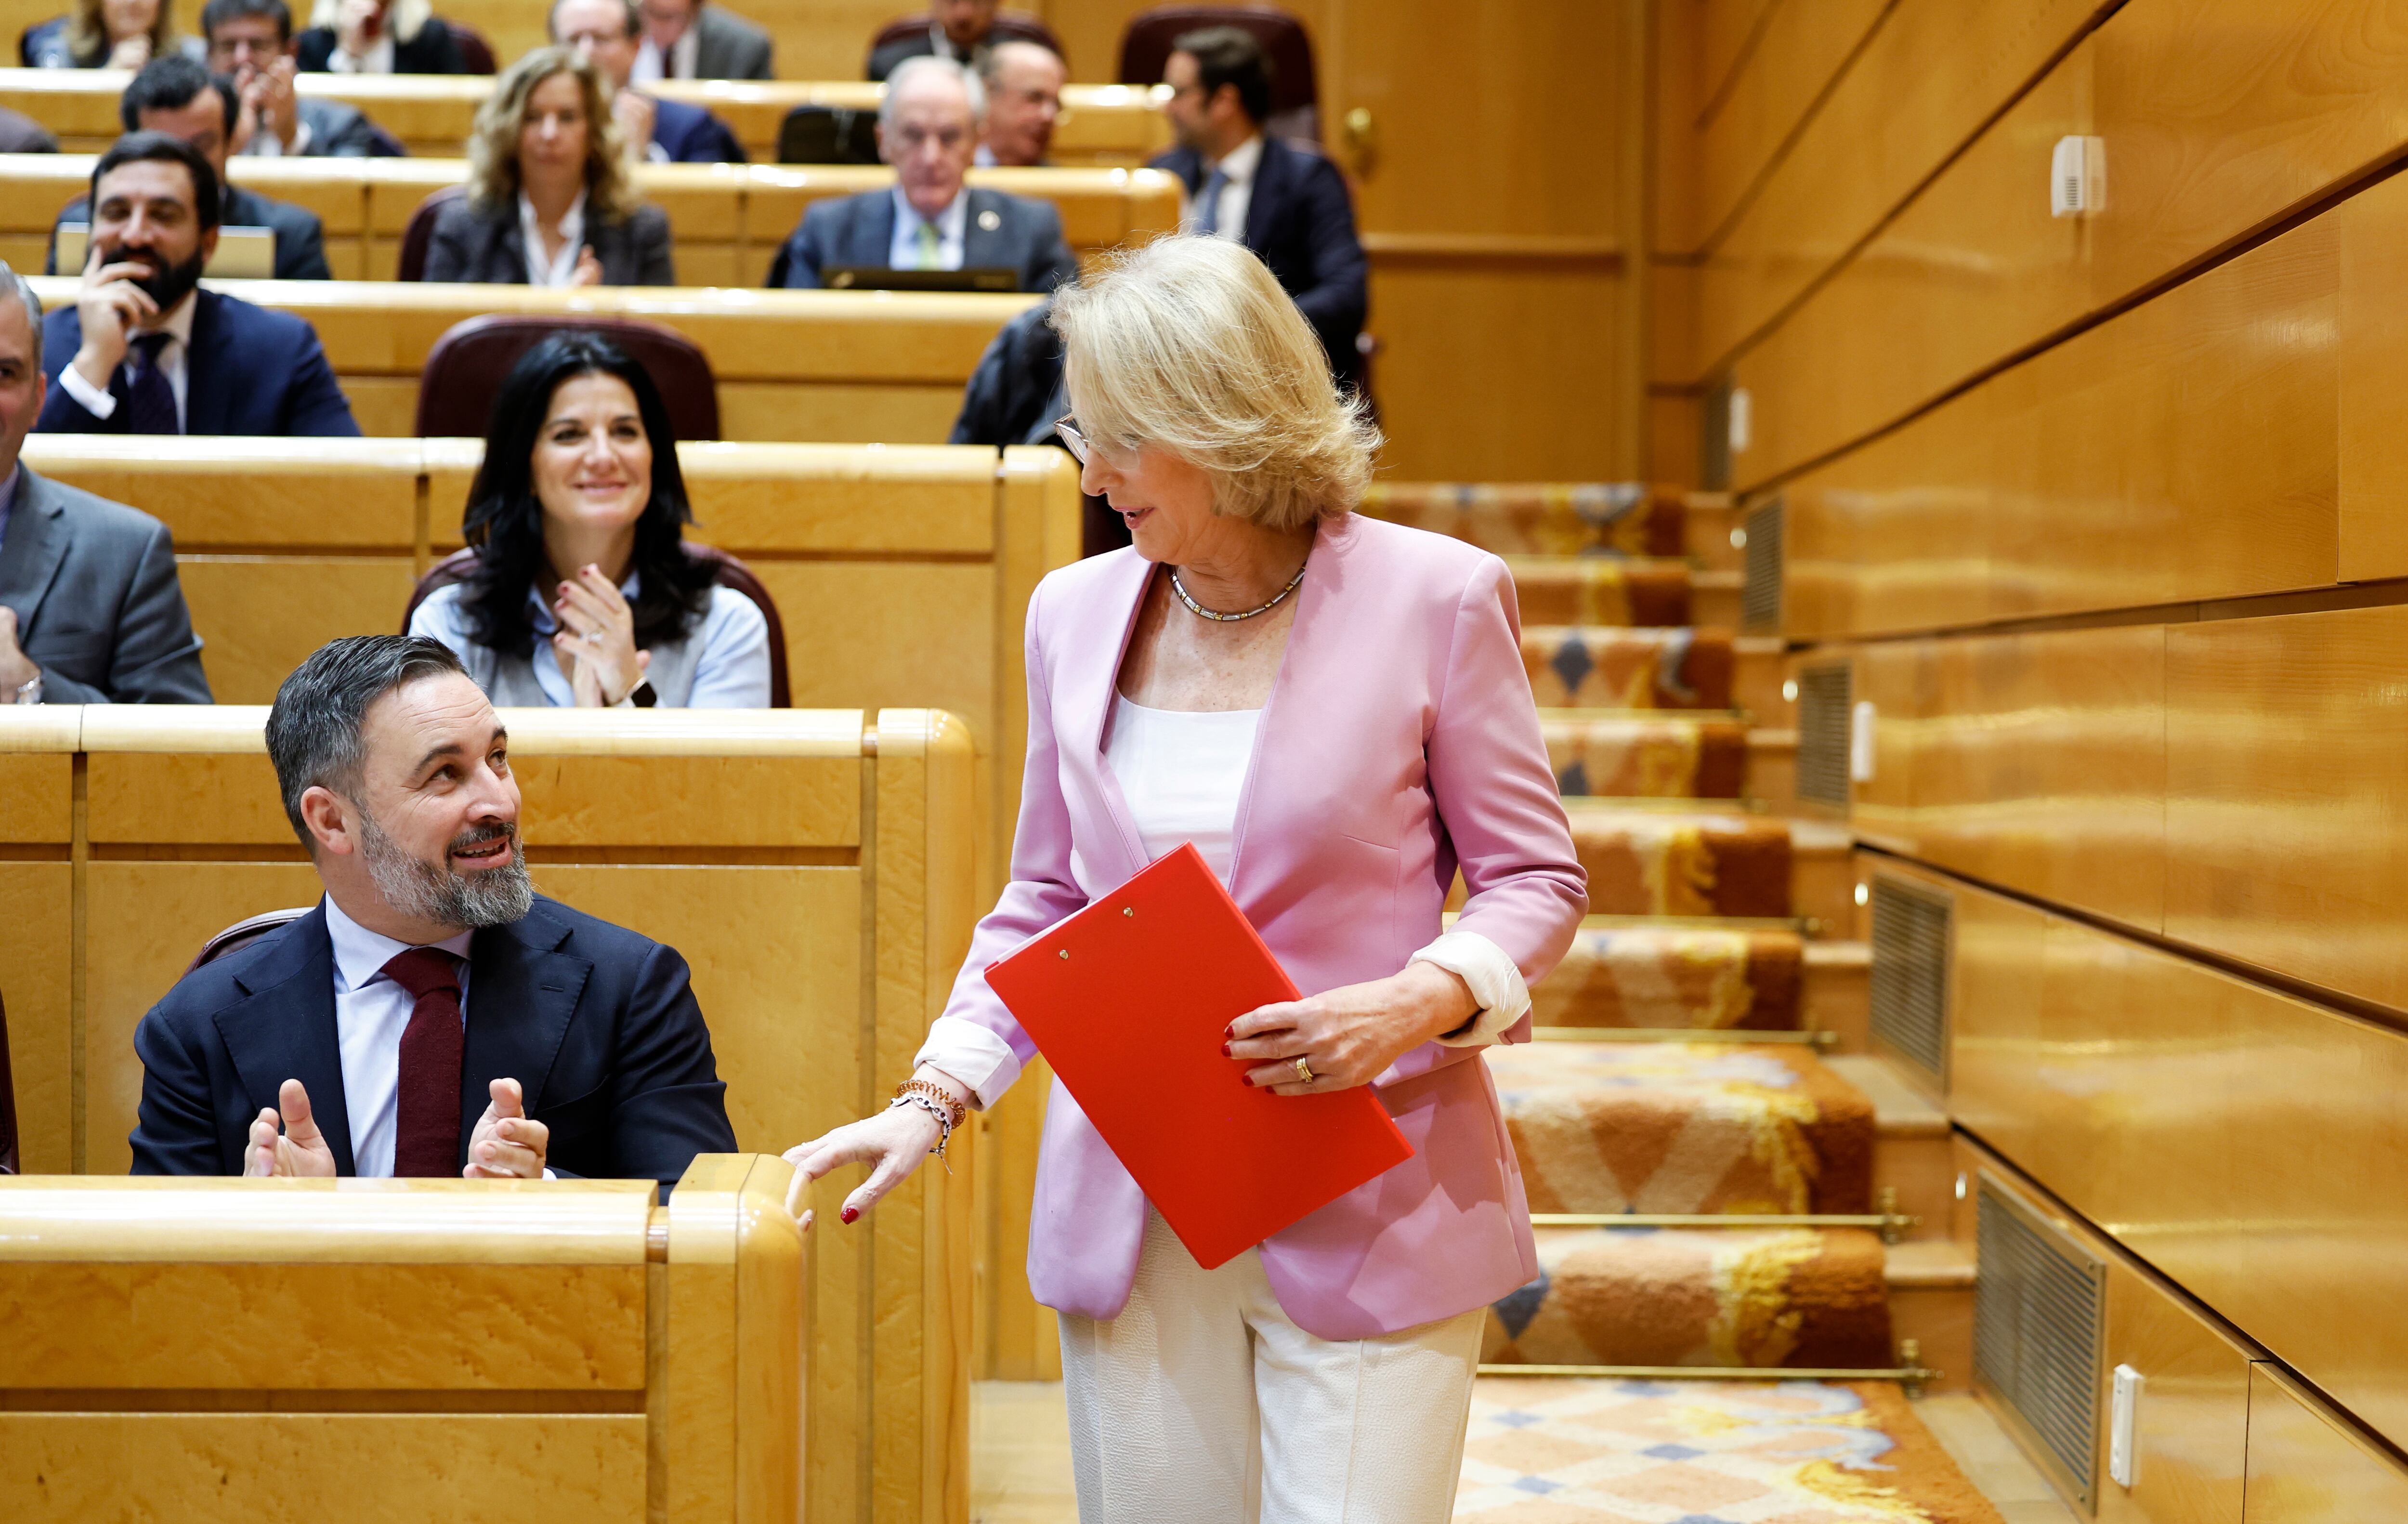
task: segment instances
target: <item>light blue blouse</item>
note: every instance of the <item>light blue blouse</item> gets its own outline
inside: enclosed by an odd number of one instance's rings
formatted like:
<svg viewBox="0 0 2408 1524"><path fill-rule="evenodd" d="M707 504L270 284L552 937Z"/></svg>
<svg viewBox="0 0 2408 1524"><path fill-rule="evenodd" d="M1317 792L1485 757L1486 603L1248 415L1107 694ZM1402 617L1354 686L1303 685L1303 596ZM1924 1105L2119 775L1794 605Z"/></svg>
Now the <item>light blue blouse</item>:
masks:
<svg viewBox="0 0 2408 1524"><path fill-rule="evenodd" d="M649 673L662 707L764 708L769 705L770 660L767 623L760 609L746 596L725 586L714 586L707 611L684 640L653 647ZM472 640L462 598L464 586L454 583L438 589L423 602L411 619L409 633L437 639L459 655L472 676L497 705L529 702L528 680L553 707L574 707L573 685L554 657L550 639L557 626L549 604L531 586L528 597L537 646L530 656L507 657ZM638 580L632 572L621 590L632 599L638 594Z"/></svg>

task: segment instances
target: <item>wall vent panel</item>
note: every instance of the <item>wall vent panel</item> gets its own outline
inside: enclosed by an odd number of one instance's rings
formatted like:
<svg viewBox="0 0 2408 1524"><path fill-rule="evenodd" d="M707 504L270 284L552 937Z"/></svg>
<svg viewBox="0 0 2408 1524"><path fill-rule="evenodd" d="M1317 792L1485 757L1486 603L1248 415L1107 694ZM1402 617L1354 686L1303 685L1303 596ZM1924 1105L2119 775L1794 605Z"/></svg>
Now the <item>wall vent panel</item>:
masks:
<svg viewBox="0 0 2408 1524"><path fill-rule="evenodd" d="M1784 502L1778 496L1752 510L1744 518L1743 581L1742 598L1742 622L1743 628L1752 633L1776 633L1783 618L1783 562Z"/></svg>
<svg viewBox="0 0 2408 1524"><path fill-rule="evenodd" d="M1948 895L1893 877L1875 875L1870 889L1871 930L1869 986L1871 1037L1875 1044L1916 1068L1936 1085L1945 1088L1948 1058L1948 992L1953 901ZM1845 779L1844 726L1840 774ZM1804 745L1801 732L1800 776L1804 773Z"/></svg>
<svg viewBox="0 0 2408 1524"><path fill-rule="evenodd" d="M2100 1367L2105 1298L2105 1263L2028 1208L1985 1172L1979 1183L1973 1377L2014 1413L2057 1466L2086 1509L2095 1501L2095 1458L2098 1450Z"/></svg>
<svg viewBox="0 0 2408 1524"><path fill-rule="evenodd" d="M1795 787L1798 798L1845 808L1849 805L1853 701L1851 667L1844 662L1803 668L1798 672L1796 780Z"/></svg>

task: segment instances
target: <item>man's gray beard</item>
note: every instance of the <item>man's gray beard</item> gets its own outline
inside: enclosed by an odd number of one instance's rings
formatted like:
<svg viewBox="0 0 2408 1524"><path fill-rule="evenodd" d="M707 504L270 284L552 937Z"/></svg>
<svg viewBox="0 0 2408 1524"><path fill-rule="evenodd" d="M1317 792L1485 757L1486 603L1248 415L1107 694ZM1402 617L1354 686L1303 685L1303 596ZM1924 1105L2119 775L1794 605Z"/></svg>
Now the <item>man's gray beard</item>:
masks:
<svg viewBox="0 0 2408 1524"><path fill-rule="evenodd" d="M530 913L534 891L523 855L523 842L515 827L509 827L513 850L509 866L465 874L415 858L384 832L366 810L361 811L363 857L380 895L393 910L416 919L466 929L514 923Z"/></svg>

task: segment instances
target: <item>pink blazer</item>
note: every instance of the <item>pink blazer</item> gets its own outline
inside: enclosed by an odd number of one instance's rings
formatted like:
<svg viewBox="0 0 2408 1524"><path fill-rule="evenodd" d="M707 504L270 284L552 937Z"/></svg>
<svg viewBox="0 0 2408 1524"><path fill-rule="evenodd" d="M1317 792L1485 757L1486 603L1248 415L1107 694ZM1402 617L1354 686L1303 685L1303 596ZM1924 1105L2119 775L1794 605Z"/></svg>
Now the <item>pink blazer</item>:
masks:
<svg viewBox="0 0 2408 1524"><path fill-rule="evenodd" d="M1469 894L1457 926L1489 937L1533 984L1567 951L1587 905L1585 890L1522 665L1513 584L1498 557L1453 539L1354 515L1323 523L1238 807L1230 885L1233 896L1305 994L1392 975L1441 930L1441 905L1459 864ZM1539 1274L1522 1180L1481 1050L1431 1043L1406 1054L1374 1083L1416 1155L1260 1244L1258 1254L1285 1314L1316 1336L1344 1340L1402 1330L1497 1301ZM986 985L982 970L996 958L1126 881L1149 861L1104 753L1118 669L1154 566L1126 549L1056 570L1038 586L1028 614L1029 738L1010 884L979 927L946 1011L991 1028L1026 1063L1037 1049ZM1036 1300L1062 1311L1110 1319L1124 1307L1133 1283L1147 1207L1141 1191L1058 1080L1051 1095L1035 1191L1028 1272ZM1505 1040L1528 1040L1526 1014Z"/></svg>

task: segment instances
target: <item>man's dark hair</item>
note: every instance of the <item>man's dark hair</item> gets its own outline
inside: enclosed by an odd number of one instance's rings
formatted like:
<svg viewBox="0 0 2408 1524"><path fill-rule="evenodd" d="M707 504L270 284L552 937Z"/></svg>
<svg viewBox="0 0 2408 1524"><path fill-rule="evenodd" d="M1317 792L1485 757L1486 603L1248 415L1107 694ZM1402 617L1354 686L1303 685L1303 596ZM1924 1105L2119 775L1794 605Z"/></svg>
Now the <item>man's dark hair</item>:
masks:
<svg viewBox="0 0 2408 1524"><path fill-rule="evenodd" d="M620 0L625 14L625 36L631 38L641 33L642 16L638 0ZM561 40L556 22L557 9L566 0L552 0L547 11L547 34L555 44Z"/></svg>
<svg viewBox="0 0 2408 1524"><path fill-rule="evenodd" d="M217 175L207 158L179 137L156 131L136 131L122 137L101 155L93 169L87 193L95 216L99 200L98 186L108 174L124 164L150 161L179 163L188 169L194 190L194 213L203 231L219 226L221 216L220 188Z"/></svg>
<svg viewBox="0 0 2408 1524"><path fill-rule="evenodd" d="M205 90L213 88L219 93L223 117L223 132L230 139L239 116L239 94L230 79L211 75L202 64L179 52L150 61L140 69L120 97L120 115L124 130L130 133L141 131L140 117L145 110L179 110L188 106Z"/></svg>
<svg viewBox="0 0 2408 1524"><path fill-rule="evenodd" d="M336 639L313 653L280 686L265 726L265 739L289 821L305 845L315 846L301 812L301 798L311 786L322 786L356 799L366 757L361 734L366 713L378 699L417 680L466 670L452 650L426 637L378 635Z"/></svg>
<svg viewBox="0 0 2408 1524"><path fill-rule="evenodd" d="M272 18L277 24L279 44L289 44L292 37L291 12L284 0L208 0L201 14L201 30L204 39L213 41L216 30L222 25L232 21L261 16Z"/></svg>
<svg viewBox="0 0 2408 1524"><path fill-rule="evenodd" d="M1173 50L1190 55L1197 64L1201 88L1208 104L1224 85L1235 85L1240 102L1249 118L1258 125L1270 116L1274 78L1272 64L1254 35L1243 28L1224 25L1203 28L1180 35L1173 43Z"/></svg>

